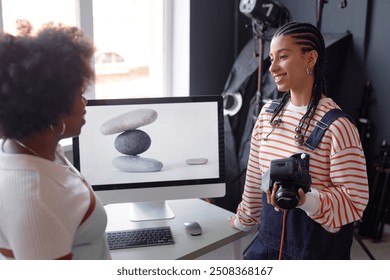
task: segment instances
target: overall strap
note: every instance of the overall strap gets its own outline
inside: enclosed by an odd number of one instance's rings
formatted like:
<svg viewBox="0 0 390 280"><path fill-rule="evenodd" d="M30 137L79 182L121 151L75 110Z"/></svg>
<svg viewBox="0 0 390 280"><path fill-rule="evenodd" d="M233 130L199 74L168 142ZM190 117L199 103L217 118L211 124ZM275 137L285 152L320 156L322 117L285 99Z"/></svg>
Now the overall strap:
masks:
<svg viewBox="0 0 390 280"><path fill-rule="evenodd" d="M318 121L314 129L304 144L304 146L308 148L313 151L315 150L322 138L325 132L331 124L335 120L340 117L346 117L354 123L353 118L352 120L350 116L340 109L334 108L336 109L332 109L325 113L325 114L320 121Z"/></svg>
<svg viewBox="0 0 390 280"><path fill-rule="evenodd" d="M266 110L267 113L269 113L273 114L275 110L280 104L282 100L282 97L277 99L272 100L271 104L270 105Z"/></svg>

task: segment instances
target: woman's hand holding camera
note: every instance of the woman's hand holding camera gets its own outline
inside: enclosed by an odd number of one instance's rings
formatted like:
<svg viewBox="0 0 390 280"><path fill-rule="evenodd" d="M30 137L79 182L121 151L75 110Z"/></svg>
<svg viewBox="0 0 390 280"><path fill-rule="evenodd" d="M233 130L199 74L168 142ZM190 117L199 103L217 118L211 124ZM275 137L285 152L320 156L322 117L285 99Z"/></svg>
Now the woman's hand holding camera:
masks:
<svg viewBox="0 0 390 280"><path fill-rule="evenodd" d="M267 203L273 205L275 209L275 211L286 210L288 210L280 207L276 202L276 195L279 188L278 184L276 183L273 184L272 193L270 189L267 190ZM299 198L298 203L296 207L300 206L305 202L306 198L306 196L304 190L301 188L299 188L298 191L298 196Z"/></svg>

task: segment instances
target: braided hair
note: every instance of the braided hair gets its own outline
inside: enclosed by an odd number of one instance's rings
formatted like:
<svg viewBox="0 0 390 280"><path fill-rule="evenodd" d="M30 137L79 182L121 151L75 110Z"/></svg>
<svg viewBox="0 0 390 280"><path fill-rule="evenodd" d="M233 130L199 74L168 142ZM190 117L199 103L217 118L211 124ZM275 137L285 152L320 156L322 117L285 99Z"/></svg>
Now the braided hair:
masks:
<svg viewBox="0 0 390 280"><path fill-rule="evenodd" d="M323 37L320 31L313 25L309 23L295 22L289 22L281 27L274 33L273 38L280 36L291 36L300 47L302 52L305 53L314 50L318 53L317 61L314 67L314 81L311 98L306 112L301 119L297 128L296 131L299 135L305 135L308 129L322 95L327 96L327 91L325 77L325 59L326 51ZM288 91L283 94L282 100L275 110L271 118L270 123L273 123L275 118L282 110L286 105L290 97L290 92ZM307 124L305 130L302 134L302 129L305 123Z"/></svg>

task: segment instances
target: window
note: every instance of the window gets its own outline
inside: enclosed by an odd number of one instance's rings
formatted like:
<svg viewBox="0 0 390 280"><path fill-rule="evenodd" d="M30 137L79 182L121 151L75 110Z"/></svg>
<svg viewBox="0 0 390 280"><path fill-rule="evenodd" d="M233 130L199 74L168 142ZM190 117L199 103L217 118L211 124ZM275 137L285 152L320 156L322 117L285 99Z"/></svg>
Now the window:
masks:
<svg viewBox="0 0 390 280"><path fill-rule="evenodd" d="M181 95L188 95L189 63L189 0L57 0L0 0L2 25L4 31L16 34L16 20L23 19L28 20L34 29L38 29L42 24L51 21L68 25L78 25L89 36L93 39L97 50L95 58L96 83L87 91L87 97L103 99L110 98L124 98Z"/></svg>
<svg viewBox="0 0 390 280"><path fill-rule="evenodd" d="M164 95L163 86L164 75L163 68L164 47L163 36L163 1L159 0L92 0L94 41L97 48L97 55L95 61L96 78L95 91L96 98L148 97Z"/></svg>
<svg viewBox="0 0 390 280"><path fill-rule="evenodd" d="M16 35L16 21L22 19L28 20L34 29L38 29L41 25L50 21L57 23L61 22L67 25L76 25L76 6L75 1L63 0L49 1L51 0L35 0L31 1L25 0L2 0L2 9L3 31Z"/></svg>

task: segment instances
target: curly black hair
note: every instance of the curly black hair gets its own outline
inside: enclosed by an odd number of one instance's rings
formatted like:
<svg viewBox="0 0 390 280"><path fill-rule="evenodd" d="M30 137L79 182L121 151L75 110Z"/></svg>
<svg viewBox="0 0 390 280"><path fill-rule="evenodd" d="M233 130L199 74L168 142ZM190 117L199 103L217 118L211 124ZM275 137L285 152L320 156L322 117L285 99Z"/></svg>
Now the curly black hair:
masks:
<svg viewBox="0 0 390 280"><path fill-rule="evenodd" d="M34 35L26 34L16 36L5 34L0 34L0 136L4 138L21 139L42 131L58 123L61 116L70 113L74 100L95 78L95 73L92 64L92 58L95 51L93 44L83 33L79 28L48 23Z"/></svg>

